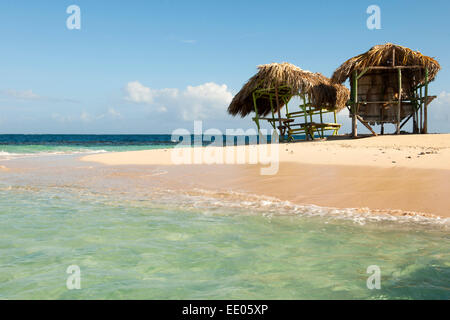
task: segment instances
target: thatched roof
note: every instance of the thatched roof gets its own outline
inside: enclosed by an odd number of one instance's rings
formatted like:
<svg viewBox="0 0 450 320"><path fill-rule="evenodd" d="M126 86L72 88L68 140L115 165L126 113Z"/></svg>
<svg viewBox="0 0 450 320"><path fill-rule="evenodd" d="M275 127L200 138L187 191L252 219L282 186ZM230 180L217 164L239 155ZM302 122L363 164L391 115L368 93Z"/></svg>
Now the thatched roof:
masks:
<svg viewBox="0 0 450 320"><path fill-rule="evenodd" d="M334 110L339 111L345 108L350 96L350 91L344 86L340 84L334 84L330 79L319 73L315 73L318 83L312 86L308 93L310 94L311 98L311 103L314 108L324 108L330 110Z"/></svg>
<svg viewBox="0 0 450 320"><path fill-rule="evenodd" d="M343 109L349 97L349 90L342 85L332 84L330 80L321 74L303 70L294 65L286 63L275 63L258 66L259 72L248 80L248 81L234 98L228 108L228 112L234 116L239 114L242 118L254 111L253 97L252 95L255 90L262 89L273 90L276 86L277 88L284 87L279 92L286 94L290 97L297 95L306 94L310 95L311 101L313 107L321 107L331 109ZM270 101L267 97L262 97L257 100L258 113L262 116L265 116L271 112ZM279 99L280 109L285 105L281 98ZM273 102L275 109L277 104ZM289 88L287 93L285 87Z"/></svg>
<svg viewBox="0 0 450 320"><path fill-rule="evenodd" d="M430 57L422 55L419 51L414 51L408 48L390 43L382 45L377 45L373 47L368 51L352 58L343 63L334 73L332 77L333 83L343 83L351 76L354 70L361 71L368 67L381 66L392 66L393 49L395 52L395 66L420 66L428 69L429 75L429 81L433 80L441 67L437 61ZM422 69L413 69L417 83L423 83L425 80L425 75Z"/></svg>

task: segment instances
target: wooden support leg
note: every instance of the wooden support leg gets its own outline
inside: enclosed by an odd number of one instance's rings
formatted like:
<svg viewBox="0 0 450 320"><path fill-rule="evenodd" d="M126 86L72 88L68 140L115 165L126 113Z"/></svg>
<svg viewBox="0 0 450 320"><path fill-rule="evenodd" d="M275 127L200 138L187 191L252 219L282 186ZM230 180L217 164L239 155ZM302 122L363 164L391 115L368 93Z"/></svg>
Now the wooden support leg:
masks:
<svg viewBox="0 0 450 320"><path fill-rule="evenodd" d="M423 125L423 107L421 104L419 114L420 115L419 126L419 132L422 133Z"/></svg>
<svg viewBox="0 0 450 320"><path fill-rule="evenodd" d="M417 112L418 128L418 133L421 133L422 131L422 118L423 120L422 111L422 103L423 91L423 87L420 87L420 89L418 89L419 94L419 98L420 98Z"/></svg>
<svg viewBox="0 0 450 320"><path fill-rule="evenodd" d="M427 128L427 102L425 102L424 109L424 118L423 133L426 134L428 133Z"/></svg>
<svg viewBox="0 0 450 320"><path fill-rule="evenodd" d="M415 110L413 114L413 133L416 134L417 132L417 111Z"/></svg>
<svg viewBox="0 0 450 320"><path fill-rule="evenodd" d="M284 140L284 133L281 132L281 127L282 127L280 105L279 101L278 88L279 87L275 86L275 90L276 104L277 109L278 117L280 132L280 142L283 142Z"/></svg>
<svg viewBox="0 0 450 320"><path fill-rule="evenodd" d="M260 127L259 118L258 109L256 103L256 96L254 91L252 95L253 99L255 113L255 117L254 120L256 124L258 132L258 136L260 133Z"/></svg>
<svg viewBox="0 0 450 320"><path fill-rule="evenodd" d="M413 118L414 113L410 115L409 115L400 126L400 130L411 118L412 116Z"/></svg>
<svg viewBox="0 0 450 320"><path fill-rule="evenodd" d="M401 108L402 90L402 73L401 69L398 69L398 82L399 86L398 99L397 113L396 130L396 134L400 134L401 116Z"/></svg>
<svg viewBox="0 0 450 320"><path fill-rule="evenodd" d="M425 88L424 107L424 117L423 122L424 120L423 129L423 133L426 134L427 134L427 115L428 97L428 70L426 67L425 72Z"/></svg>
<svg viewBox="0 0 450 320"><path fill-rule="evenodd" d="M366 121L360 116L358 115L356 116L359 121L370 131L371 131L374 136L377 136L376 132L374 131L367 121Z"/></svg>
<svg viewBox="0 0 450 320"><path fill-rule="evenodd" d="M353 137L357 137L357 119L355 113L352 117L352 135Z"/></svg>
<svg viewBox="0 0 450 320"><path fill-rule="evenodd" d="M352 107L352 135L355 139L357 136L357 114L359 105L358 104L358 74L356 70L353 72L352 79L353 84L352 87L352 98L353 102Z"/></svg>

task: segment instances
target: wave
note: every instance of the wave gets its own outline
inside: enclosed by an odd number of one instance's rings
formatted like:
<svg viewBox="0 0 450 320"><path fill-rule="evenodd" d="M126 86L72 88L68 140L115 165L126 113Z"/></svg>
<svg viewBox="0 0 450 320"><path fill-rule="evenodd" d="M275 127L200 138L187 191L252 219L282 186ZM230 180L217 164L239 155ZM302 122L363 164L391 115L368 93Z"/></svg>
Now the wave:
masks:
<svg viewBox="0 0 450 320"><path fill-rule="evenodd" d="M47 151L25 152L9 152L0 150L0 160L11 160L27 158L34 157L51 156L60 155L67 155L84 154L88 154L105 153L109 151L105 150L98 150L82 149L77 150L73 150Z"/></svg>
<svg viewBox="0 0 450 320"><path fill-rule="evenodd" d="M428 225L440 225L450 229L450 219L423 213L393 209L347 208L341 208L325 207L309 204L296 204L289 201L281 200L273 197L229 191L222 192L199 189L192 189L194 190L182 192L185 197L181 200L183 208L189 207L199 209L205 212L214 212L223 209L228 212L234 211L240 214L261 215L270 218L281 216L320 217L327 219L339 219L350 220L355 223L361 225L372 222L387 222L410 223ZM166 191L168 192L180 194L180 191Z"/></svg>
<svg viewBox="0 0 450 320"><path fill-rule="evenodd" d="M0 193L6 191L45 193L45 198L52 197L60 198L60 192L66 199L70 195L77 199L89 200L95 203L113 207L123 207L126 202L127 208L141 208L150 209L158 208L207 215L224 215L261 216L270 220L281 217L318 218L325 224L335 221L346 221L362 226L376 224L381 224L385 227L393 227L401 225L408 226L425 226L433 228L437 227L446 230L450 230L450 219L417 212L388 209L383 210L366 208L346 208L324 207L311 204L298 204L272 197L233 191L222 191L206 190L197 188L186 190L159 188L131 189L92 189L81 186L68 185L47 187L43 186L18 185L0 182ZM147 176L165 175L167 171L157 169Z"/></svg>

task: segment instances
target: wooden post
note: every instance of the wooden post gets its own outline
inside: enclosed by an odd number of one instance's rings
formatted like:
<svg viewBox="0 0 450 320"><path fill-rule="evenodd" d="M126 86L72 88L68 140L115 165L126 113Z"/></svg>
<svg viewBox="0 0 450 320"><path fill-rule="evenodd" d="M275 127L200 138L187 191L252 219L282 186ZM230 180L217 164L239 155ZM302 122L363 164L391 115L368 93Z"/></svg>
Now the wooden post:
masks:
<svg viewBox="0 0 450 320"><path fill-rule="evenodd" d="M403 122L400 126L400 129L413 117L414 113L413 113L409 115Z"/></svg>
<svg viewBox="0 0 450 320"><path fill-rule="evenodd" d="M414 110L413 115L413 133L416 134L417 132L417 110Z"/></svg>
<svg viewBox="0 0 450 320"><path fill-rule="evenodd" d="M395 47L393 48L392 57L392 67L395 67ZM399 125L400 119L396 119L398 120L397 127L397 135L399 132ZM384 123L382 123L382 134L384 134Z"/></svg>
<svg viewBox="0 0 450 320"><path fill-rule="evenodd" d="M308 105L308 111L310 119L310 120L311 125L314 121L313 120L313 116L314 110L311 103L311 97L308 93L307 97ZM311 126L311 131L310 129L311 135L312 140L315 140L315 132L312 128L316 127L312 125ZM319 136L320 138L320 133L318 129L316 129Z"/></svg>
<svg viewBox="0 0 450 320"><path fill-rule="evenodd" d="M396 134L400 134L400 130L401 112L401 105L402 87L402 75L400 67L398 70L398 82L399 86L398 97L397 118L397 122L396 126L397 130L396 129Z"/></svg>
<svg viewBox="0 0 450 320"><path fill-rule="evenodd" d="M259 136L260 130L259 116L256 102L255 92L254 91L252 95L253 99L255 112L255 122L257 126L258 134Z"/></svg>
<svg viewBox="0 0 450 320"><path fill-rule="evenodd" d="M305 94L302 94L301 98L302 96L303 105L301 105L301 107L304 113L303 116L304 114L305 130L305 139L309 141L308 124L307 111L306 107L306 103Z"/></svg>
<svg viewBox="0 0 450 320"><path fill-rule="evenodd" d="M423 133L426 134L427 134L427 114L428 96L428 70L426 67L425 72L425 85L424 110L424 117L423 122L424 120L423 129Z"/></svg>
<svg viewBox="0 0 450 320"><path fill-rule="evenodd" d="M288 106L289 98L284 98L283 96L283 98L285 105L286 115L287 117L289 113Z"/></svg>
<svg viewBox="0 0 450 320"><path fill-rule="evenodd" d="M313 120L312 114L313 110L311 104L311 98L309 94L307 96L307 104L310 121L312 124Z"/></svg>
<svg viewBox="0 0 450 320"><path fill-rule="evenodd" d="M277 130L276 129L275 112L274 110L272 98L274 97L270 94L269 95L269 100L271 109L272 117L272 125L273 129Z"/></svg>
<svg viewBox="0 0 450 320"><path fill-rule="evenodd" d="M358 94L358 90L357 86L358 82L357 77L357 73L356 69L353 73L353 82L352 89L353 93L352 106L352 135L353 137L357 137L357 120Z"/></svg>
<svg viewBox="0 0 450 320"><path fill-rule="evenodd" d="M275 89L276 104L278 111L279 128L280 134L280 140L283 141L284 141L284 135L282 133L282 129L281 114L279 102L278 90L278 86L276 84Z"/></svg>
<svg viewBox="0 0 450 320"><path fill-rule="evenodd" d="M334 123L337 124L337 113L335 108L333 112L334 114ZM333 132L333 136L336 135L338 135L339 129L338 129Z"/></svg>
<svg viewBox="0 0 450 320"><path fill-rule="evenodd" d="M323 116L322 109L320 109L320 120L321 124L323 124ZM324 129L322 125L321 129L321 138L324 138Z"/></svg>
<svg viewBox="0 0 450 320"><path fill-rule="evenodd" d="M368 123L368 122L365 121L361 116L357 115L356 114L357 119L368 129L370 130L368 131L371 131L374 136L377 136L376 132L374 131Z"/></svg>
<svg viewBox="0 0 450 320"><path fill-rule="evenodd" d="M418 111L419 119L419 133L422 133L423 123L423 100L422 102L423 96L423 87L420 87L420 92L419 109L419 113Z"/></svg>
<svg viewBox="0 0 450 320"><path fill-rule="evenodd" d="M414 104L413 119L413 133L416 134L417 134L418 131L417 126L419 102L419 100L415 100ZM419 94L418 91L420 89L415 89L414 94L415 99L418 99Z"/></svg>

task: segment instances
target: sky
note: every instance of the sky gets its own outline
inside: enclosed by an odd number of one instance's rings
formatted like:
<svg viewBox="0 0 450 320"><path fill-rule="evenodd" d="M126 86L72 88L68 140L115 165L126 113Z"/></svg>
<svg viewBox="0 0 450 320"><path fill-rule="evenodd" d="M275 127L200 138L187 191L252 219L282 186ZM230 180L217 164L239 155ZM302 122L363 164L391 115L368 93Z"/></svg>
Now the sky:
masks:
<svg viewBox="0 0 450 320"><path fill-rule="evenodd" d="M320 72L329 77L347 59L368 50L374 45L390 42L406 46L438 59L442 69L430 87L430 93L439 97L429 106L429 132L450 132L450 17L450 1L373 0L321 1L281 0L201 1L149 0L145 1L61 0L45 1L2 0L0 4L0 37L2 44L0 51L0 134L39 133L74 134L140 134L169 133L178 128L193 129L193 120L203 120L203 129L254 128L251 118L233 118L225 113L232 98L256 71L257 65L275 62L289 62L309 71ZM370 15L366 11L370 5L379 5L381 12L381 29L369 30L365 24ZM65 11L72 5L80 7L80 29L68 29L67 20L72 14ZM338 119L344 124L342 132L350 131L350 120L345 112Z"/></svg>

